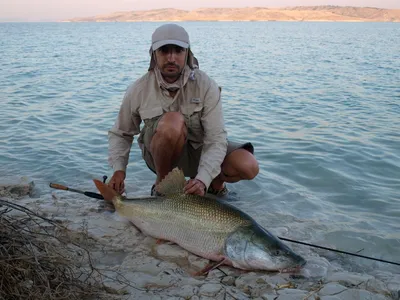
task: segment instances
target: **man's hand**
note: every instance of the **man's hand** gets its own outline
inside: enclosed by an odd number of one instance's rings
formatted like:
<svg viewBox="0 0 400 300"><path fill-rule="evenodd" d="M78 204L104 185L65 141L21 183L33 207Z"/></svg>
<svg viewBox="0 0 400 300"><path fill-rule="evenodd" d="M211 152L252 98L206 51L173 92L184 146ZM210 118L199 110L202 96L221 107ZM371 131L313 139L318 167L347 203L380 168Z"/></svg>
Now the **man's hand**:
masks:
<svg viewBox="0 0 400 300"><path fill-rule="evenodd" d="M187 194L194 194L202 196L206 195L205 194L205 184L201 181L197 179L190 179L186 184L184 188L184 192Z"/></svg>
<svg viewBox="0 0 400 300"><path fill-rule="evenodd" d="M120 171L115 171L113 175L108 184L108 186L112 188L117 192L120 194L124 193L125 189L124 182L126 175L125 171L119 170Z"/></svg>

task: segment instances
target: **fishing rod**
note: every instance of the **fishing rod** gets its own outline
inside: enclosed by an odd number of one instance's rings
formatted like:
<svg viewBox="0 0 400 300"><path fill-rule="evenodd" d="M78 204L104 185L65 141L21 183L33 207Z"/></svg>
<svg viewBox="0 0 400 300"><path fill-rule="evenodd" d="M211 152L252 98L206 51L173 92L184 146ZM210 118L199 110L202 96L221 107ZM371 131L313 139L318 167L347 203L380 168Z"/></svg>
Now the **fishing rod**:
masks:
<svg viewBox="0 0 400 300"><path fill-rule="evenodd" d="M59 184L54 183L50 183L49 185L51 188L68 191L79 193L92 198L99 199L103 200L105 198L100 194L92 192L84 191L83 191L76 189L70 188L66 186ZM106 182L107 176L104 175L103 178L103 183L105 183Z"/></svg>
<svg viewBox="0 0 400 300"><path fill-rule="evenodd" d="M330 251L349 255L363 258L367 259L386 263L395 265L400 266L400 263L390 261L371 257L366 256L341 250L320 246L313 244L303 242L286 238L280 237L278 236L279 239L290 242L304 245L312 247ZM104 199L102 195L93 192L83 191L67 187L68 186L59 185L61 184L50 183L50 187L52 188L69 191L80 193L92 198L100 199ZM107 176L103 176L103 182L105 183Z"/></svg>
<svg viewBox="0 0 400 300"><path fill-rule="evenodd" d="M400 263L380 259L366 256L358 254L335 249L321 246L316 245L298 241L285 238L281 237L278 236L279 239L286 241L300 244L308 246L322 249L326 250L340 253L363 258L381 262L387 263L400 266Z"/></svg>

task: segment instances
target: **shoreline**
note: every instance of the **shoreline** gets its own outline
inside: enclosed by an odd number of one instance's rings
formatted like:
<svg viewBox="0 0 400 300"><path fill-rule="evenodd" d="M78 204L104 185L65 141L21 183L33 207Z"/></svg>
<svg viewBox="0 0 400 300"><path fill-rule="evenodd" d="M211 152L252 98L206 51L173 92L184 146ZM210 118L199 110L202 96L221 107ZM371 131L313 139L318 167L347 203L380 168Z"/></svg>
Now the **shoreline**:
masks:
<svg viewBox="0 0 400 300"><path fill-rule="evenodd" d="M86 237L82 242L91 254L95 265L109 276L103 283L119 291L122 284L125 295L117 296L121 299L234 299L301 299L342 300L359 299L398 300L400 295L400 274L393 274L383 271L376 271L374 275L347 271L341 267L333 265L325 258L315 253L307 258L307 266L299 273L278 273L251 271L245 271L226 266L213 270L206 276L193 276L192 274L205 266L209 261L190 253L179 246L170 242L157 243L156 239L144 235L137 228L114 213L104 210L103 201L95 202L87 201L85 196L53 192L35 198L30 196L34 185L30 183L22 183L19 187L3 188L8 194L0 194L1 199L8 200L63 223L70 230L78 235L83 233ZM86 242L90 240L90 245Z"/></svg>

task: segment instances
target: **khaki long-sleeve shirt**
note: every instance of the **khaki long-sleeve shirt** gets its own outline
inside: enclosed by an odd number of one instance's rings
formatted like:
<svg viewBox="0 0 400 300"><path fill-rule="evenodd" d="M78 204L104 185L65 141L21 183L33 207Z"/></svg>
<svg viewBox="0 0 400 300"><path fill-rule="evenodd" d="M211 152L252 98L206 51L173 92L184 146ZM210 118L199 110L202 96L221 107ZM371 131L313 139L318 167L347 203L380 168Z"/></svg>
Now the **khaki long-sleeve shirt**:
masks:
<svg viewBox="0 0 400 300"><path fill-rule="evenodd" d="M184 117L188 132L188 142L196 149L203 145L200 161L196 178L202 181L208 188L211 182L221 171L221 165L226 154L227 146L227 134L225 129L219 87L214 80L201 70L195 68L194 75L190 77L181 91L173 98L169 96L168 92L159 87L154 71L150 71L130 85L125 93L115 124L109 131L109 164L113 167L114 171L121 170L125 171L128 164L130 150L133 142L133 137L141 133L140 124L153 118L161 116L164 112L175 111L180 111Z"/></svg>

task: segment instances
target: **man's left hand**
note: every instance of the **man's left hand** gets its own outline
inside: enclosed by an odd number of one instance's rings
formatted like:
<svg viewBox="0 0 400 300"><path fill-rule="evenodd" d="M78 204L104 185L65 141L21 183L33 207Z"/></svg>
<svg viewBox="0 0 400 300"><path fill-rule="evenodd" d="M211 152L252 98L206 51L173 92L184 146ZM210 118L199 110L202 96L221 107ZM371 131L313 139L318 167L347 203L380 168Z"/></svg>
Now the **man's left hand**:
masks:
<svg viewBox="0 0 400 300"><path fill-rule="evenodd" d="M202 196L206 195L205 194L205 184L201 181L197 179L192 179L188 180L184 188L184 192L187 194L194 194Z"/></svg>

